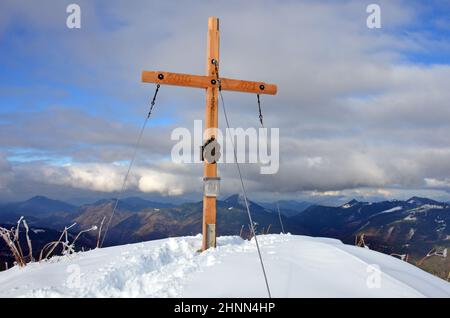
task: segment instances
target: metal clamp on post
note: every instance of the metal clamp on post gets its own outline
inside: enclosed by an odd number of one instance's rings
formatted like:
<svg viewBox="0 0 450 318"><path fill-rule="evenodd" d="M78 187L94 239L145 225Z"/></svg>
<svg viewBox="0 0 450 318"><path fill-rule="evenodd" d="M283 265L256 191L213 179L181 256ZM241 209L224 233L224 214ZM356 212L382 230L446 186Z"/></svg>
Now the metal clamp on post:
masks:
<svg viewBox="0 0 450 318"><path fill-rule="evenodd" d="M221 148L217 141L214 137L212 137L206 141L205 142L201 147L200 145L200 161L205 161L205 160L210 164L214 164L220 159L221 155L220 148Z"/></svg>
<svg viewBox="0 0 450 318"><path fill-rule="evenodd" d="M203 188L204 192L204 196L209 197L218 197L220 189L220 177L204 177L203 180L204 181Z"/></svg>

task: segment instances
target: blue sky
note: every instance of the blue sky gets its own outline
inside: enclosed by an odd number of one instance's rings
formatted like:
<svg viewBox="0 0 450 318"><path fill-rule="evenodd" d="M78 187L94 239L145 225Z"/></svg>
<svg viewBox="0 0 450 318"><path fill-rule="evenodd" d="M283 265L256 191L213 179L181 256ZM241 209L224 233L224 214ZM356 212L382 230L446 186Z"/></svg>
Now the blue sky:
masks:
<svg viewBox="0 0 450 318"><path fill-rule="evenodd" d="M146 68L203 74L206 22L209 14L221 17L222 71L230 76L278 83L280 90L278 96L263 99L266 121L272 127L281 127L281 170L273 182L257 173L257 167L249 166L246 176L254 198L288 198L339 202L353 197L372 199L425 195L449 200L450 176L450 143L446 140L449 133L446 84L450 77L450 1L380 1L383 28L371 31L365 25L367 1L283 1L215 2L195 1L188 5L173 1L109 1L107 5L99 1L77 1L82 10L82 29L70 30L65 27L66 6L73 1L48 0L40 2L5 0L0 6L0 170L4 179L0 184L0 200L14 200L37 194L67 199L83 197L92 198L113 196L118 188L97 182L111 175L111 184L119 183L124 170L113 163L127 161L138 130L147 111L154 86L140 83L140 72ZM203 118L204 97L201 91L163 86L154 117L146 134L135 177L128 190L130 194L171 197L170 188L182 189L176 194L188 198L198 198L201 187L194 187L201 174L201 165L183 167L170 163L171 131L178 126L191 128L193 120ZM257 126L254 96L231 94L226 97L231 106L233 124L243 128ZM224 166L221 171L224 177L224 194L233 192L237 180L233 168ZM144 177L157 179L149 192L143 191L138 182Z"/></svg>
<svg viewBox="0 0 450 318"><path fill-rule="evenodd" d="M448 44L450 37L450 22L449 18L450 6L450 2L446 1L431 1L424 4L423 2L419 2L419 7L416 20L412 21L411 25L403 30L398 30L406 36L410 36L412 34L424 34L430 42L437 44L442 43L444 46ZM450 64L450 55L448 54L448 50L442 50L438 49L434 46L426 47L417 52L410 52L406 51L402 52L408 61L412 63L418 63L427 65L432 64Z"/></svg>

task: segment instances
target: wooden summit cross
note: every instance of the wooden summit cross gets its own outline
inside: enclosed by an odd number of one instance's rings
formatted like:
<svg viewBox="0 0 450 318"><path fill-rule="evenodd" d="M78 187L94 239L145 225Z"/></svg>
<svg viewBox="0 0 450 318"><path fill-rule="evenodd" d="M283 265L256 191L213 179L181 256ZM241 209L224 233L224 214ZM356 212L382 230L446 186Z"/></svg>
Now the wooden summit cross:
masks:
<svg viewBox="0 0 450 318"><path fill-rule="evenodd" d="M208 22L207 47L207 58L206 62L207 70L206 76L156 71L143 71L142 76L142 82L199 88L206 89L205 139L210 140L214 140L216 133L215 131L218 127L218 89L219 49L219 19L215 17L209 17ZM216 200L217 194L205 193L203 199L203 215L202 230L203 234L202 251L216 246ZM220 78L221 90L230 91L236 91L250 93L275 95L277 91L277 86L272 84L224 78ZM217 166L216 162L209 162L205 159L204 166L204 183L208 180L220 180L217 177Z"/></svg>

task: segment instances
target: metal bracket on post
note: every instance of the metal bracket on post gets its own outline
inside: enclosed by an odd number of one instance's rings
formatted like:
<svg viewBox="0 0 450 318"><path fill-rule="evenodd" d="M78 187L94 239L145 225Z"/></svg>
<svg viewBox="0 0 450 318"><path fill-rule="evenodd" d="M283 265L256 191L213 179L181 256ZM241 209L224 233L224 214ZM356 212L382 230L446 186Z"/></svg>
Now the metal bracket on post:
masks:
<svg viewBox="0 0 450 318"><path fill-rule="evenodd" d="M207 224L206 227L207 227L206 232L206 238L207 246L210 247L216 247L216 224Z"/></svg>
<svg viewBox="0 0 450 318"><path fill-rule="evenodd" d="M215 200L219 194L220 186L220 177L203 177L204 182L203 187L204 193L204 197L209 200L211 199ZM204 225L204 239L205 249L216 246L216 224L214 223L207 222Z"/></svg>
<svg viewBox="0 0 450 318"><path fill-rule="evenodd" d="M220 177L204 177L203 180L204 181L203 188L204 192L204 196L209 197L218 197L220 189Z"/></svg>

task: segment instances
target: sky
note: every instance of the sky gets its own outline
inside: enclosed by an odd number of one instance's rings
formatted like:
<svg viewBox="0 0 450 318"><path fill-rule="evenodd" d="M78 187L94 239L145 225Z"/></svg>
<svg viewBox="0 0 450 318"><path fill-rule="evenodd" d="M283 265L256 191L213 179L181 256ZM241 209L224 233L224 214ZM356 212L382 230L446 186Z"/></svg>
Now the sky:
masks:
<svg viewBox="0 0 450 318"><path fill-rule="evenodd" d="M116 196L126 171L140 127L147 113L155 85L140 82L141 70L161 70L184 73L205 74L207 16L220 17L221 47L221 76L270 82L278 85L277 96L261 96L266 127L280 128L280 169L276 175L261 175L258 164L244 164L243 171L250 198L256 200L294 199L338 204L353 198L364 200L404 199L416 195L450 201L450 19L450 1L291 1L127 1L1 0L0 6L0 201L16 201L39 195L76 202ZM170 155L175 142L170 137L174 128L185 127L192 130L194 120L203 118L205 99L203 90L163 86L160 91L153 116L147 128L125 194L170 201L200 200L202 191L202 164L179 164L172 162ZM231 123L235 127L258 127L256 97L250 94L224 92ZM233 164L224 164L219 167L222 197L237 192L239 181ZM68 29L66 8L73 2L81 7L81 29ZM381 9L381 29L367 29L367 5L377 3ZM219 115L220 128L225 120Z"/></svg>

